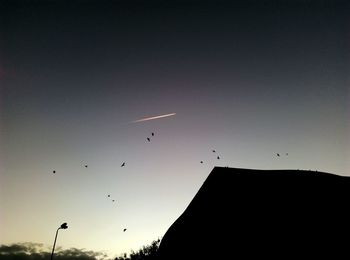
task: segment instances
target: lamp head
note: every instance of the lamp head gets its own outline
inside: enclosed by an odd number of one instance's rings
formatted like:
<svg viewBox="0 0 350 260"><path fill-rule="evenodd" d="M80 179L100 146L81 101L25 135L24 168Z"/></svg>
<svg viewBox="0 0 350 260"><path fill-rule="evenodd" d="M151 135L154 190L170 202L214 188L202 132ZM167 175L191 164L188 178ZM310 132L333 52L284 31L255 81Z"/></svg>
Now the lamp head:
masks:
<svg viewBox="0 0 350 260"><path fill-rule="evenodd" d="M63 223L60 227L62 229L67 229L68 227L67 223Z"/></svg>

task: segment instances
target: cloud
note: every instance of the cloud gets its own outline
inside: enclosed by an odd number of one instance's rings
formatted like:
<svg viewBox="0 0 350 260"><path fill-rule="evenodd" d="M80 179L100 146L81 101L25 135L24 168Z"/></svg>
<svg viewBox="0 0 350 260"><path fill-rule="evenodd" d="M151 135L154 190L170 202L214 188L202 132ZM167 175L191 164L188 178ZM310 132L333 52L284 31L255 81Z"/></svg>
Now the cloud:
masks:
<svg viewBox="0 0 350 260"><path fill-rule="evenodd" d="M45 260L50 259L51 255L51 250L45 248L43 244L37 243L16 243L18 244L4 245L0 245L0 259L5 260L14 260L12 259L21 260ZM70 248L71 249L62 250L58 249L55 253L54 258L56 260L96 260L107 259L107 255L100 252L88 251L84 249Z"/></svg>

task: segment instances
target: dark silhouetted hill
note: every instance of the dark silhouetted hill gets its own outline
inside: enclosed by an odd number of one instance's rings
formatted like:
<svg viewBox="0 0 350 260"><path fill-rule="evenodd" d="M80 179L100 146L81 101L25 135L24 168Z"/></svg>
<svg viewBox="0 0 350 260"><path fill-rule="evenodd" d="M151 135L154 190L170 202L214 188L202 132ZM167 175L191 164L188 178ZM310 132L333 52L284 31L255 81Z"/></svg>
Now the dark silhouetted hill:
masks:
<svg viewBox="0 0 350 260"><path fill-rule="evenodd" d="M338 259L349 256L350 234L350 216L348 208L350 204L350 177L341 176L329 173L293 170L257 170L226 168L220 168L216 167L210 174L183 214L176 220L163 237L158 252L159 258L163 260L208 259L253 259L257 257L267 259L297 259L322 257L322 259Z"/></svg>

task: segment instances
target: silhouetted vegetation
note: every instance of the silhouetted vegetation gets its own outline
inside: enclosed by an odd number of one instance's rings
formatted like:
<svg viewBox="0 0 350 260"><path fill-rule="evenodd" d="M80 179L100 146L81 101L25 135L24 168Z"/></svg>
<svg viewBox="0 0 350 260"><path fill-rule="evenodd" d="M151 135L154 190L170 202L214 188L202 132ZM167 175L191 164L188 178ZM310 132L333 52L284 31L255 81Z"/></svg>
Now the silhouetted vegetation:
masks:
<svg viewBox="0 0 350 260"><path fill-rule="evenodd" d="M0 259L3 260L46 260L50 259L51 255L50 248L46 248L43 244L35 243L17 243L19 244L4 245L0 245ZM63 250L56 252L53 259L56 260L97 260L108 259L106 254L99 252L95 252L82 249L71 248L69 249Z"/></svg>
<svg viewBox="0 0 350 260"><path fill-rule="evenodd" d="M146 246L144 246L136 252L132 251L131 252L129 256L126 255L128 254L123 254L122 256L114 258L116 259L114 260L155 260L157 256L157 252L160 244L160 239L156 240L154 240L150 245Z"/></svg>
<svg viewBox="0 0 350 260"><path fill-rule="evenodd" d="M45 247L43 244L35 243L17 243L19 244L4 245L0 245L0 260L46 260L50 259L51 254L50 249ZM89 251L84 249L70 248L71 249L61 250L55 253L54 260L112 260L105 253L99 252ZM115 260L152 260L156 259L156 255L160 244L160 239L153 241L150 245L144 246L136 252L132 251L129 256L125 253L121 256L114 259Z"/></svg>

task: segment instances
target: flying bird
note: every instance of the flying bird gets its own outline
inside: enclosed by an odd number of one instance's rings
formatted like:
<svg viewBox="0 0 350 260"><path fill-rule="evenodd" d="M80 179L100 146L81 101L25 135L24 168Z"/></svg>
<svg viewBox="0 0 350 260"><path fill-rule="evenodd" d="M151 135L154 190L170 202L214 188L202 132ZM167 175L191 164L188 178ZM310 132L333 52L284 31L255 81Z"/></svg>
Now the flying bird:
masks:
<svg viewBox="0 0 350 260"><path fill-rule="evenodd" d="M121 166L122 167L126 166L125 165L125 162L123 162Z"/></svg>
<svg viewBox="0 0 350 260"><path fill-rule="evenodd" d="M151 135L154 136L154 132L152 132Z"/></svg>
<svg viewBox="0 0 350 260"><path fill-rule="evenodd" d="M150 142L150 138L147 137L147 141Z"/></svg>
<svg viewBox="0 0 350 260"><path fill-rule="evenodd" d="M203 162L204 161L200 161L201 165Z"/></svg>
<svg viewBox="0 0 350 260"><path fill-rule="evenodd" d="M280 157L280 155L281 154L277 153L277 156Z"/></svg>
<svg viewBox="0 0 350 260"><path fill-rule="evenodd" d="M54 171L53 169L53 173L56 173L55 169Z"/></svg>
<svg viewBox="0 0 350 260"><path fill-rule="evenodd" d="M216 153L216 151L214 150L211 151L214 153Z"/></svg>
<svg viewBox="0 0 350 260"><path fill-rule="evenodd" d="M85 168L88 168L88 165L85 165Z"/></svg>
<svg viewBox="0 0 350 260"><path fill-rule="evenodd" d="M286 156L288 156L288 153L286 153Z"/></svg>
<svg viewBox="0 0 350 260"><path fill-rule="evenodd" d="M115 200L112 200L113 203Z"/></svg>
<svg viewBox="0 0 350 260"><path fill-rule="evenodd" d="M218 157L217 155L217 159L220 159L219 155Z"/></svg>
<svg viewBox="0 0 350 260"><path fill-rule="evenodd" d="M110 195L107 196L110 197Z"/></svg>
<svg viewBox="0 0 350 260"><path fill-rule="evenodd" d="M124 228L123 231L124 232L128 229Z"/></svg>

